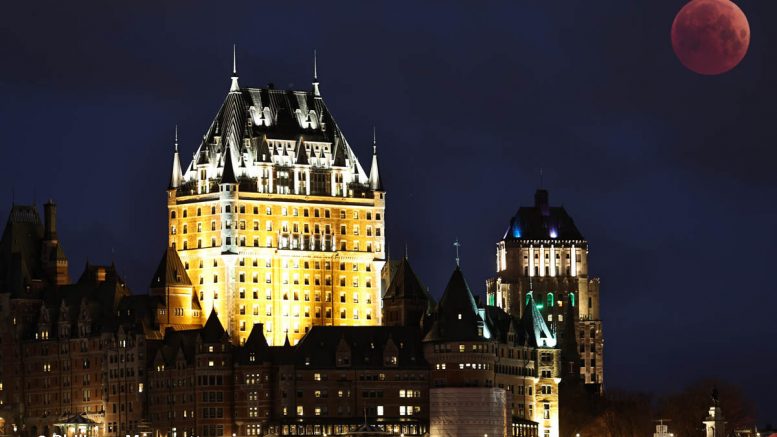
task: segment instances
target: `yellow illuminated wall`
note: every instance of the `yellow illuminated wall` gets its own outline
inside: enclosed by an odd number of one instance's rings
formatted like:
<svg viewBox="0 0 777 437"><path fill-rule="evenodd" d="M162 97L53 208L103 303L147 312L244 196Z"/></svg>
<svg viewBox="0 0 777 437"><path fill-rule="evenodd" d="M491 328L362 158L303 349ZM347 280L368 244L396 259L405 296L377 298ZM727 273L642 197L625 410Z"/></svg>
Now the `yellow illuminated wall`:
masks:
<svg viewBox="0 0 777 437"><path fill-rule="evenodd" d="M312 325L376 325L380 323L381 270L385 259L385 193L376 190L370 197L345 197L258 193L236 191L230 201L231 209L226 213L223 192L183 195L173 189L168 191L169 245L177 250L191 280L205 317L214 309L233 340L242 343L249 335L254 323L264 323L264 334L271 345L283 344L286 333L294 345Z"/></svg>

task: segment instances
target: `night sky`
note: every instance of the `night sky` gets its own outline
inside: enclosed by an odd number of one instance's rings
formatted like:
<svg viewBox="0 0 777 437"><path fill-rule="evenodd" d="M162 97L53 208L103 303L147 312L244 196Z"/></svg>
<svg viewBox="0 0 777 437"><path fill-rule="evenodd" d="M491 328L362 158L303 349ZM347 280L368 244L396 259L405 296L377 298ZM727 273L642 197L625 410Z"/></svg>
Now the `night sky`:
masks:
<svg viewBox="0 0 777 437"><path fill-rule="evenodd" d="M667 392L703 376L717 376L742 385L759 406L761 421L777 419L776 345L777 193L777 1L738 0L753 31L749 53L735 70L717 77L704 77L684 69L673 54L669 36L672 20L685 1L566 0L487 3L464 9L445 2L364 4L301 2L274 9L264 2L113 2L71 3L5 2L0 9L0 220L5 220L11 201L42 204L50 196L59 204L59 235L76 278L86 262L115 263L134 291L144 293L166 243L165 192L170 176L174 127L179 124L183 165L187 164L228 91L232 44L236 42L241 86L310 89L313 49L318 49L321 90L328 105L365 167L369 167L372 126L376 125L381 169L388 195L387 232L393 256L401 256L407 243L411 265L438 298L454 266L454 239L462 241L462 267L474 292L482 293L495 268L495 246L519 205L531 205L542 167L551 203L564 205L590 243L591 274L602 278L606 387Z"/></svg>

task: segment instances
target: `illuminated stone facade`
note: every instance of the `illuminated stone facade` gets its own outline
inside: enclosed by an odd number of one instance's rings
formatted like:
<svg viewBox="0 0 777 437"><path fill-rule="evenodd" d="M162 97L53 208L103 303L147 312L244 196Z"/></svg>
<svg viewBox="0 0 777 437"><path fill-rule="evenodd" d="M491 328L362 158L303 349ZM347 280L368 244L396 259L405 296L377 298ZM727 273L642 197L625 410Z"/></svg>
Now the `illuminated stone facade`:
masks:
<svg viewBox="0 0 777 437"><path fill-rule="evenodd" d="M236 72L232 76L232 85L223 104L185 171L181 168L177 146L168 196L169 246L177 250L190 279L203 316L215 309L233 341L245 342L254 323L262 323L270 344L282 344L287 334L293 345L314 325L376 325L380 323L381 272L385 258L385 194L379 174L375 144L369 176L365 171L321 98L318 81L314 79L312 91L290 91L267 88L240 88ZM188 325L198 322L194 307L180 294L181 305L166 309L173 312L172 324ZM159 319L169 319L166 312Z"/></svg>
<svg viewBox="0 0 777 437"><path fill-rule="evenodd" d="M430 437L466 437L507 436L508 422L506 415L506 394L505 389L489 387L457 387L455 388L435 388L430 391L430 408L432 418L430 422Z"/></svg>
<svg viewBox="0 0 777 437"><path fill-rule="evenodd" d="M482 306L477 304L460 270L457 266L436 308L423 318L425 356L430 366L431 386L438 388L474 388L490 389L477 392L472 396L502 396L503 402L487 402L472 411L481 414L480 418L451 418L431 416L431 437L446 436L451 424L471 420L484 420L489 415L496 419L503 417L510 435L520 435L525 432L535 433L541 437L559 437L559 412L560 354L555 333L545 323L530 295L521 319L510 315L496 306ZM463 403L456 403L451 406L455 414L461 414ZM501 427L500 421L482 423L485 428ZM529 431L520 427L530 421L534 423ZM431 397L440 409L442 400ZM482 411L487 405L492 408L490 413ZM449 397L443 390L442 399ZM506 431L494 435L507 435Z"/></svg>
<svg viewBox="0 0 777 437"><path fill-rule="evenodd" d="M580 373L582 381L600 391L603 383L603 335L600 308L599 278L589 277L588 264L588 243L563 207L550 207L548 199L548 191L538 190L535 195L534 207L521 207L513 218L501 241L497 243L496 259L497 275L487 281L487 299L489 304L499 307L516 316L522 316L530 294L537 303L537 307L547 323L555 327L557 332L563 337L565 323L570 322L567 306L574 306L576 342L565 341L560 337L560 344L568 344L578 348Z"/></svg>

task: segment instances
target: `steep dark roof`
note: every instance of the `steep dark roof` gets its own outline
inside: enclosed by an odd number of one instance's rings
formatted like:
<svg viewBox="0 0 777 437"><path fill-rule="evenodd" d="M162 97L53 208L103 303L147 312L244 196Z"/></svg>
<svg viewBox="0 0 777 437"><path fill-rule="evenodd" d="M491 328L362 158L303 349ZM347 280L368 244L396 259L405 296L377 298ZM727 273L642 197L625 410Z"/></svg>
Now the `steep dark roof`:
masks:
<svg viewBox="0 0 777 437"><path fill-rule="evenodd" d="M413 270L407 258L403 258L400 262L382 299L409 299L428 300L433 301L429 295Z"/></svg>
<svg viewBox="0 0 777 437"><path fill-rule="evenodd" d="M521 207L511 219L503 238L510 240L546 240L550 239L567 240L585 240L572 219L563 207L550 207L548 201L548 194L546 190L538 190L535 196L535 205L531 207Z"/></svg>
<svg viewBox="0 0 777 437"><path fill-rule="evenodd" d="M243 345L235 351L236 361L243 364L249 364L253 361L249 360L252 353L257 361L266 362L271 360L270 349L263 332L264 328L263 323L254 323L251 332Z"/></svg>
<svg viewBox="0 0 777 437"><path fill-rule="evenodd" d="M93 334L115 330L121 321L117 316L116 310L120 307L120 302L131 294L124 282L118 275L114 266L100 266L87 264L77 283L51 287L43 291L43 305L48 313L48 322L53 325L62 322L69 322L71 336L78 334L78 323L82 316L86 317L89 322L89 327ZM54 337L58 334L58 330L51 329L50 335ZM30 332L23 335L30 336Z"/></svg>
<svg viewBox="0 0 777 437"><path fill-rule="evenodd" d="M180 258L176 250L169 246L165 251L155 272L149 288L153 289L157 289L174 286L191 286L192 283Z"/></svg>
<svg viewBox="0 0 777 437"><path fill-rule="evenodd" d="M227 146L226 148L226 152L224 156L224 167L221 179L221 183L237 183L237 181L234 170L231 155L231 147Z"/></svg>
<svg viewBox="0 0 777 437"><path fill-rule="evenodd" d="M424 358L420 332L416 327L361 326L315 326L292 348L295 363L300 367L319 368L337 368L337 353L338 347L343 341L350 350L350 368L385 368L384 355L387 345L393 344L397 353L398 366L405 368L426 368L427 364Z"/></svg>
<svg viewBox="0 0 777 437"><path fill-rule="evenodd" d="M304 143L300 142L299 143L297 149L297 155L295 163L299 165L307 165L309 164L307 151L306 153Z"/></svg>
<svg viewBox="0 0 777 437"><path fill-rule="evenodd" d="M458 265L453 273L439 302L432 327L423 341L476 341L484 339L482 329L485 323L480 316L476 302Z"/></svg>
<svg viewBox="0 0 777 437"><path fill-rule="evenodd" d="M330 152L335 166L345 166L347 159L357 174L364 176L364 171L355 155L322 98L314 96L310 91L281 90L272 88L241 88L228 94L201 143L187 171L193 169L194 165L212 162L224 163L223 156L229 148L234 147L233 154L246 145L249 162L270 162L271 154L289 156L292 163L304 163L320 152L311 147L309 151L304 148L304 142L329 143L333 146ZM267 142L268 138L272 140L293 141L298 145L289 153L284 146ZM366 183L366 179L359 182Z"/></svg>
<svg viewBox="0 0 777 437"><path fill-rule="evenodd" d="M214 309L212 310L204 326L199 332L204 343L217 343L229 338L228 337Z"/></svg>

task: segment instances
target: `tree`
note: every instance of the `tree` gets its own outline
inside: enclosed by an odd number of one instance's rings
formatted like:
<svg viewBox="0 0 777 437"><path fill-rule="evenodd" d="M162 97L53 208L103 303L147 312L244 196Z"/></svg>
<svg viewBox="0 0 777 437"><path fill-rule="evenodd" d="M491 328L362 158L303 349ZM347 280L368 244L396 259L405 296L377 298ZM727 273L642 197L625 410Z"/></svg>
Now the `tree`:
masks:
<svg viewBox="0 0 777 437"><path fill-rule="evenodd" d="M672 420L669 424L670 430L677 437L701 437L705 434L702 422L707 415L712 402L711 394L714 388L718 388L720 404L724 418L727 422L726 435L732 435L735 428L752 427L755 422L755 411L753 403L746 398L739 387L724 381L709 378L701 380L691 384L679 393L666 396L661 399L658 407L659 417Z"/></svg>

